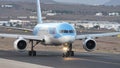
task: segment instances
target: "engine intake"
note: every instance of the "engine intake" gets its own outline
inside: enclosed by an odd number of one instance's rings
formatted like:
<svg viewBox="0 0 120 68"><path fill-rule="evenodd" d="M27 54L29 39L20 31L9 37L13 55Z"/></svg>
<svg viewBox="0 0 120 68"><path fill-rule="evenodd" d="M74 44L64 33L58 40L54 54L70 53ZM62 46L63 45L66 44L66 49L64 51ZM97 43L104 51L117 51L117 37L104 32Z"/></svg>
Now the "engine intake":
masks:
<svg viewBox="0 0 120 68"><path fill-rule="evenodd" d="M14 48L17 50L22 50L26 49L27 45L27 43L25 39L20 38L18 39L14 42Z"/></svg>
<svg viewBox="0 0 120 68"><path fill-rule="evenodd" d="M96 41L92 39L86 39L84 43L83 44L83 48L87 51L93 51L95 49L96 45Z"/></svg>

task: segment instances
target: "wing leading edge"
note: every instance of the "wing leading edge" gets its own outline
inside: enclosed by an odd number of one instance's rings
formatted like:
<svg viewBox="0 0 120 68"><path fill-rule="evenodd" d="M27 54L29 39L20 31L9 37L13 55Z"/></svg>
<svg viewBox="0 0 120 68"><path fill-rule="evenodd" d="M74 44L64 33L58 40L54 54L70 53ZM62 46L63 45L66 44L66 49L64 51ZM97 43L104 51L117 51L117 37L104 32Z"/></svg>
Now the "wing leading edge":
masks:
<svg viewBox="0 0 120 68"><path fill-rule="evenodd" d="M7 34L3 33L3 35L1 32L0 37L5 38L20 38L21 37L28 40L39 40L39 41L43 39L43 36L37 36L29 35L25 35L13 34Z"/></svg>
<svg viewBox="0 0 120 68"><path fill-rule="evenodd" d="M3 27L7 29L19 30L28 31L33 32L33 29L22 28L12 27Z"/></svg>
<svg viewBox="0 0 120 68"><path fill-rule="evenodd" d="M111 36L115 36L120 34L120 32L110 32L112 33L107 33L95 34L91 34L79 35L76 36L76 40L84 39L89 38L97 38L101 37L105 37L109 36L107 37Z"/></svg>

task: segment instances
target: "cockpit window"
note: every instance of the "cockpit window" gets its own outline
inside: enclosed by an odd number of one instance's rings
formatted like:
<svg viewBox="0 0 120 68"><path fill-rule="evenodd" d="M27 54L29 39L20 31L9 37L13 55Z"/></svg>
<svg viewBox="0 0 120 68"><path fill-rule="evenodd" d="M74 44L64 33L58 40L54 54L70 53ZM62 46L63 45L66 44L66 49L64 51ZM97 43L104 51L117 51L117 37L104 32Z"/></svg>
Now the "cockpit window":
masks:
<svg viewBox="0 0 120 68"><path fill-rule="evenodd" d="M74 30L69 30L69 33L74 33Z"/></svg>
<svg viewBox="0 0 120 68"><path fill-rule="evenodd" d="M64 30L64 33L68 33L69 31L68 30Z"/></svg>
<svg viewBox="0 0 120 68"><path fill-rule="evenodd" d="M74 30L61 30L60 33L74 33Z"/></svg>
<svg viewBox="0 0 120 68"><path fill-rule="evenodd" d="M62 30L59 32L64 33L68 33L70 31L66 30Z"/></svg>

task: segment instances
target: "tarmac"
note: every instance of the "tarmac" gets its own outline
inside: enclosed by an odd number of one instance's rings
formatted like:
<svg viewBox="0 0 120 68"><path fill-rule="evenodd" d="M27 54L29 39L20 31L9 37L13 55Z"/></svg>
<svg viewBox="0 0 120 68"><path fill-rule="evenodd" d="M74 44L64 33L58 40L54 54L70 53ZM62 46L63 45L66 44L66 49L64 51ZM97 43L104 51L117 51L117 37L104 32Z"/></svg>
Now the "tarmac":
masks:
<svg viewBox="0 0 120 68"><path fill-rule="evenodd" d="M116 54L112 54L100 53L95 53L79 52L75 52L75 56L73 57L64 58L61 56L62 54L61 52L45 51L39 51L37 52L37 56L35 57L31 57L27 55L27 52L23 52L9 51L0 51L0 67L5 68L120 68L120 55Z"/></svg>

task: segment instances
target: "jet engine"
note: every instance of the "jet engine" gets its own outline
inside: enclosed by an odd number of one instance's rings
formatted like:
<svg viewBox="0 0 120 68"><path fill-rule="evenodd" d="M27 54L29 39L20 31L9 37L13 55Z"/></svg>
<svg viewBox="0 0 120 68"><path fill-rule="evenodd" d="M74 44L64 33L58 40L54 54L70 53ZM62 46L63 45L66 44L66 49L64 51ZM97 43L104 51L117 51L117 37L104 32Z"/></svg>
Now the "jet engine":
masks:
<svg viewBox="0 0 120 68"><path fill-rule="evenodd" d="M96 45L96 41L92 39L86 39L83 44L83 48L87 51L93 51L95 49Z"/></svg>
<svg viewBox="0 0 120 68"><path fill-rule="evenodd" d="M25 39L21 38L17 39L14 43L14 48L17 50L21 50L19 51L24 50L25 50L27 46L27 43Z"/></svg>

